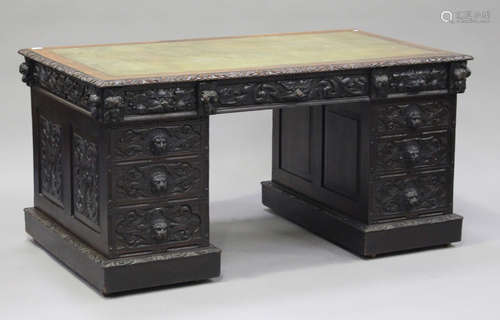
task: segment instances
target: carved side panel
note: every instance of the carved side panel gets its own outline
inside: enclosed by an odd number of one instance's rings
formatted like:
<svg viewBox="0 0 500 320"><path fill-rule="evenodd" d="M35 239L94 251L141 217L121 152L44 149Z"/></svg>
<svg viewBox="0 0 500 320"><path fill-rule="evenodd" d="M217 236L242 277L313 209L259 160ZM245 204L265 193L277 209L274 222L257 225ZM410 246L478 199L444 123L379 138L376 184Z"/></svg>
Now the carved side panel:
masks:
<svg viewBox="0 0 500 320"><path fill-rule="evenodd" d="M119 161L169 155L177 153L193 152L199 152L201 145L201 123L187 124L173 125L149 128L133 128L117 130L113 131L111 141L112 154L113 159Z"/></svg>
<svg viewBox="0 0 500 320"><path fill-rule="evenodd" d="M438 65L425 65L409 67L386 68L374 70L372 74L372 83L374 96L381 97L385 97L392 94L396 94L415 93L425 91L444 90L448 90L448 67L443 63Z"/></svg>
<svg viewBox="0 0 500 320"><path fill-rule="evenodd" d="M376 125L374 128L379 134L392 132L412 130L433 127L449 127L454 117L454 104L451 100L441 99L435 99L433 100L424 100L412 102L396 102L378 105L376 108Z"/></svg>
<svg viewBox="0 0 500 320"><path fill-rule="evenodd" d="M396 171L417 168L425 168L439 166L448 166L450 161L450 138L448 132L409 138L405 137L393 139L381 139L376 141L375 150L375 171Z"/></svg>
<svg viewBox="0 0 500 320"><path fill-rule="evenodd" d="M113 171L113 178L112 199L118 201L129 201L149 199L157 199L177 197L185 197L202 192L202 172L200 163L196 161L171 161L154 164L139 164L116 166Z"/></svg>
<svg viewBox="0 0 500 320"><path fill-rule="evenodd" d="M203 210L197 202L184 202L163 206L127 208L123 208L113 211L112 216L112 236L115 250L119 253L138 251L142 251L150 249L159 250L170 247L191 245L204 243L208 241L208 234L205 227L207 222Z"/></svg>
<svg viewBox="0 0 500 320"><path fill-rule="evenodd" d="M99 178L98 171L97 148L96 144L74 133L72 142L73 156L73 161L72 165L73 169L73 205L74 215L92 226L99 227L100 222L99 217L99 207L98 203L99 199L98 184Z"/></svg>
<svg viewBox="0 0 500 320"><path fill-rule="evenodd" d="M380 179L372 183L372 189L371 214L375 216L403 216L442 210L448 210L451 206L451 179L450 174L443 172L437 173L429 173L412 176L400 176Z"/></svg>
<svg viewBox="0 0 500 320"><path fill-rule="evenodd" d="M210 113L214 113L216 108L279 103L302 102L316 100L347 97L362 96L368 94L368 76L361 74L355 74L351 75L340 75L321 78L290 80L284 80L253 82L237 83L233 84L229 83L203 83L200 87L201 93L200 97L201 103L207 107Z"/></svg>
<svg viewBox="0 0 500 320"><path fill-rule="evenodd" d="M62 161L63 141L63 132L62 125L51 121L40 115L39 129L40 149L40 183L41 193L63 208L63 165Z"/></svg>

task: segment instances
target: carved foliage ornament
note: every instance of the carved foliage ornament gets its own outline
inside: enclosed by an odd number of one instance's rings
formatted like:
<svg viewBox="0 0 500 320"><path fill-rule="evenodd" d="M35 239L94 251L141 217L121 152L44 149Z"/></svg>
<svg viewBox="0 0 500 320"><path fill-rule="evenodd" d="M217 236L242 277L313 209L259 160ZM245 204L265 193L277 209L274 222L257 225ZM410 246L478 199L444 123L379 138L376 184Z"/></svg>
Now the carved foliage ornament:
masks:
<svg viewBox="0 0 500 320"><path fill-rule="evenodd" d="M148 157L152 155L159 156L172 153L191 151L198 151L201 143L200 124L187 124L181 125L164 127L139 129L132 128L115 132L112 138L112 152L115 160L134 159L144 157Z"/></svg>
<svg viewBox="0 0 500 320"><path fill-rule="evenodd" d="M201 102L210 109L211 114L214 112L213 108L220 107L233 107L237 106L279 103L296 102L367 95L368 93L368 79L366 75L339 75L325 78L252 82L232 84L226 84L208 83L202 84L202 89L200 97Z"/></svg>
<svg viewBox="0 0 500 320"><path fill-rule="evenodd" d="M41 192L57 203L62 207L63 201L63 176L62 153L62 146L63 142L62 131L62 125L52 122L41 116L39 126L40 152L40 176Z"/></svg>
<svg viewBox="0 0 500 320"><path fill-rule="evenodd" d="M200 230L201 224L200 216L193 209L191 205L184 204L182 205L174 205L149 209L142 209L138 208L113 214L116 218L114 235L117 250L140 248L148 246L168 245L172 243L189 241L202 238Z"/></svg>
<svg viewBox="0 0 500 320"><path fill-rule="evenodd" d="M73 134L73 186L74 212L77 217L84 217L93 224L99 226L98 189L97 149L96 144L91 142L77 134Z"/></svg>

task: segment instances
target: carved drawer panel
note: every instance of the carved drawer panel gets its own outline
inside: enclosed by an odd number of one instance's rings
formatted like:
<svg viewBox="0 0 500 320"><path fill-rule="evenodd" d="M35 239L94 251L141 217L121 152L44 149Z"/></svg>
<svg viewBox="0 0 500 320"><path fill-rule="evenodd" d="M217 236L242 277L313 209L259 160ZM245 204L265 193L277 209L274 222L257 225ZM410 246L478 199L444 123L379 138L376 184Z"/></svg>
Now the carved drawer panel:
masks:
<svg viewBox="0 0 500 320"><path fill-rule="evenodd" d="M411 131L435 127L449 127L454 119L455 109L455 104L451 99L439 98L438 99L410 100L380 104L376 108L375 123L373 129L377 134L385 134L394 132Z"/></svg>
<svg viewBox="0 0 500 320"><path fill-rule="evenodd" d="M373 87L372 94L377 97L383 97L399 95L409 95L421 92L444 91L448 90L448 67L444 64L437 64L433 65L422 65L398 67L384 68L372 71L372 81Z"/></svg>
<svg viewBox="0 0 500 320"><path fill-rule="evenodd" d="M428 172L416 175L403 175L387 177L372 182L370 187L371 191L370 207L370 211L373 218L388 218L396 216L408 216L441 211L449 212L451 210L452 194L452 179L449 172L442 170L440 171Z"/></svg>
<svg viewBox="0 0 500 320"><path fill-rule="evenodd" d="M200 152L202 148L202 135L205 129L205 124L201 122L186 122L177 124L157 126L145 128L125 128L117 130L113 130L111 136L111 152L114 161L121 161L154 158L173 155Z"/></svg>
<svg viewBox="0 0 500 320"><path fill-rule="evenodd" d="M111 211L111 238L113 251L115 255L119 255L141 251L159 251L175 247L182 247L198 245L208 245L208 200L195 201L172 201L162 204L132 206L116 208Z"/></svg>
<svg viewBox="0 0 500 320"><path fill-rule="evenodd" d="M172 159L159 162L143 162L131 164L115 166L112 170L112 190L111 194L113 201L123 202L134 201L155 200L192 197L203 195L207 195L207 191L206 166L206 162L198 158L185 158L181 159Z"/></svg>
<svg viewBox="0 0 500 320"><path fill-rule="evenodd" d="M243 82L205 82L200 84L200 99L201 105L208 109L208 113L217 113L217 110L223 110L227 108L261 105L267 105L289 103L293 103L349 97L367 96L369 89L369 79L367 74L354 73L352 74L323 74L315 78L272 80L262 80Z"/></svg>
<svg viewBox="0 0 500 320"><path fill-rule="evenodd" d="M427 133L415 136L403 134L389 138L375 140L371 150L372 156L372 171L378 172L393 171L402 171L407 170L449 166L452 152L450 140L450 135L448 131L444 130L440 131Z"/></svg>

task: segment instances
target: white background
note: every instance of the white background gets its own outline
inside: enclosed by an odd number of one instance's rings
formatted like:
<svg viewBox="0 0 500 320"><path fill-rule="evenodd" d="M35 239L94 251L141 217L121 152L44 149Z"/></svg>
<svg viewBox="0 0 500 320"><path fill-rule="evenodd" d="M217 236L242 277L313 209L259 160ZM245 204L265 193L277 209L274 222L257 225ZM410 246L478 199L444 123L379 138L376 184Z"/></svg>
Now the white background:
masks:
<svg viewBox="0 0 500 320"><path fill-rule="evenodd" d="M0 7L0 147L0 202L2 206L0 241L0 319L203 319L220 318L255 319L280 318L343 319L500 319L498 310L500 277L499 149L500 96L499 75L499 30L497 1L421 1L417 2L371 1L229 1L42 1L0 0ZM367 260L355 256L274 215L262 206L260 199L260 181L271 179L271 112L267 111L215 116L210 118L210 178L211 242L222 249L222 277L208 283L141 292L105 299L34 244L25 233L22 208L32 206L32 150L29 92L17 70L22 60L15 50L26 47L158 40L345 28L356 28L421 44L473 55L476 59L469 64L473 74L467 82L467 91L458 98L455 188L455 212L464 216L463 242L448 248L420 251ZM490 11L491 23L446 24L439 19L442 10Z"/></svg>

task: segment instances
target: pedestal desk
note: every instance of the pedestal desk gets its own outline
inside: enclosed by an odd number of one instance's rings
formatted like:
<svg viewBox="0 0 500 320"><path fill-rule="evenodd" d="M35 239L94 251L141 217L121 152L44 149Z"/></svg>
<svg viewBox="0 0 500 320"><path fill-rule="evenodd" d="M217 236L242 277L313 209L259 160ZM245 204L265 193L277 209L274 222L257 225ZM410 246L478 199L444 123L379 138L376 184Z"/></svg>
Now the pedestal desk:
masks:
<svg viewBox="0 0 500 320"><path fill-rule="evenodd" d="M273 144L272 181L262 182L262 201L272 211L361 256L372 256L404 250L449 244L461 239L462 217L452 213L456 94L464 92L466 79L470 74L465 62L473 57L416 45L356 30L329 31L157 42L24 49L19 51L26 59L20 67L24 82L31 87L34 160L34 207L25 209L26 231L43 247L104 294L216 277L220 275L220 250L209 242L208 136L210 115L268 109L273 109Z"/></svg>

